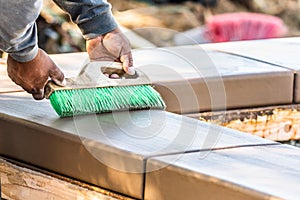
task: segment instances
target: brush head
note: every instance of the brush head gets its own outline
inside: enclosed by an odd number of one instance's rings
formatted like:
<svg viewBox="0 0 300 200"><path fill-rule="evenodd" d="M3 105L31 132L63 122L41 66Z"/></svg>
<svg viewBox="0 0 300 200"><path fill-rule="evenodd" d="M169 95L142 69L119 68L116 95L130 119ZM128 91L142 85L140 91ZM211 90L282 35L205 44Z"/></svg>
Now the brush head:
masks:
<svg viewBox="0 0 300 200"><path fill-rule="evenodd" d="M97 88L75 89L70 89L54 91L49 98L52 106L57 113L61 117L72 116L86 114L101 113L117 111L135 110L146 109L165 109L166 106L161 97L159 93L150 85L134 85L136 86L104 87Z"/></svg>
<svg viewBox="0 0 300 200"><path fill-rule="evenodd" d="M45 96L49 99L52 106L59 116L63 117L87 114L101 113L117 111L148 109L165 109L166 106L159 93L155 91L146 75L137 69L135 75L128 75L122 70L122 66L116 66L108 65L102 62L92 62L84 67L80 73L76 78L67 79L67 85L63 87L57 85L51 81L48 82L45 88ZM108 78L105 74L118 74L119 79L114 79Z"/></svg>

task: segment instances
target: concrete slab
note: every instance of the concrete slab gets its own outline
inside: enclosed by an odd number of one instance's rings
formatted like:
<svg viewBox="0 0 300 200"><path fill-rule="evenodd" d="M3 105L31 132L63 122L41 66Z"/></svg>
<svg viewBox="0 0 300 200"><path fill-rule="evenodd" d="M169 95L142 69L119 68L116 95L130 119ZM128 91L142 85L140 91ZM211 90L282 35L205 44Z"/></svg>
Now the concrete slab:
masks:
<svg viewBox="0 0 300 200"><path fill-rule="evenodd" d="M292 102L293 90L293 74L291 71L267 64L222 53L210 51L204 51L200 46L188 46L182 47L159 49L139 49L133 51L134 65L147 74L158 92L161 94L167 105L167 111L178 113L191 113L195 112L234 108L250 107L283 104L288 104ZM78 74L83 63L87 61L87 57L85 53L77 53L75 54L64 54L52 56L65 73L67 77L74 76Z"/></svg>
<svg viewBox="0 0 300 200"><path fill-rule="evenodd" d="M289 69L296 70L300 70L300 66L298 60L298 54L300 42L300 37L291 37L293 38L269 39L262 40L244 41L233 42L223 43L219 43L203 45L201 46L205 49L221 51L238 55L265 62L280 66Z"/></svg>
<svg viewBox="0 0 300 200"><path fill-rule="evenodd" d="M239 132L178 115L162 111L158 111L116 112L107 114L82 116L70 118L59 118L52 109L48 100L34 101L28 93L21 93L0 94L0 154L9 157L86 182L136 198L142 197L145 160L150 156L178 153L199 150L205 150L241 146L274 144L274 142Z"/></svg>
<svg viewBox="0 0 300 200"><path fill-rule="evenodd" d="M14 93L14 90L7 90L0 97L0 154L43 168L93 184L136 198L142 198L145 167L145 162L148 157L162 155L196 151L245 146L274 144L274 142L221 127L167 112L155 110L104 114L100 115L80 116L72 118L58 118L47 100L39 101L34 101L30 95L24 92ZM203 110L272 104L291 103L292 93L293 74L288 70L226 54L213 52L203 52L198 46L169 49L147 49L134 52L135 65L147 74L168 104L168 110L179 113L196 112ZM75 76L79 73L81 67L87 60L87 55L83 53L52 55L52 57L68 77Z"/></svg>
<svg viewBox="0 0 300 200"><path fill-rule="evenodd" d="M3 93L12 92L16 92L25 91L22 88L14 84L9 78L7 74L7 70L5 65L6 61L4 59L0 59L0 94Z"/></svg>
<svg viewBox="0 0 300 200"><path fill-rule="evenodd" d="M188 46L186 47L170 48L168 49L172 54L183 56L177 59L173 56L158 56L159 52L148 53L152 59L153 64L146 69L147 74L153 82L157 89L162 95L166 101L168 111L179 113L188 113L206 111L212 110L237 108L290 103L292 102L293 75L290 71L259 62L221 53L210 51L205 52L197 46ZM170 73L164 72L166 68L175 71L175 74L181 75L182 79L177 79ZM140 56L137 60L138 64L143 57L144 56ZM158 70L151 71L153 68ZM161 64L159 69L158 63ZM169 79L164 77L170 77Z"/></svg>
<svg viewBox="0 0 300 200"><path fill-rule="evenodd" d="M58 67L62 70L66 77L76 77L79 73L81 69L85 64L89 62L88 54L85 52L81 52L79 53L75 53L55 54L51 54L49 55L54 62L58 65Z"/></svg>
<svg viewBox="0 0 300 200"><path fill-rule="evenodd" d="M199 46L184 46L186 47L164 48L154 48L138 49L133 51L134 65L141 70L145 72L153 83L157 91L161 94L167 105L167 111L178 113L190 113L223 109L242 108L283 104L291 104L293 96L293 72L285 69L260 62L209 50L204 50ZM83 65L88 62L88 57L86 53L70 53L66 54L50 55L56 64L60 67L67 77L76 77L79 73ZM0 76L1 82L0 93L23 91L20 87L15 85L7 76L5 66L1 65L0 70ZM221 48L222 44L215 44L210 47L217 49ZM251 52L247 46L255 43L246 42L247 50L251 56ZM254 53L259 51L253 48ZM233 46L238 43L231 42ZM271 48L274 42L270 42ZM288 59L295 63L294 59ZM287 65L293 66L291 62ZM255 57L260 58L256 53ZM281 50L287 53L288 51ZM296 81L297 88L298 82Z"/></svg>
<svg viewBox="0 0 300 200"><path fill-rule="evenodd" d="M208 152L198 152L182 155L179 159L173 155L152 158L147 161L147 170L149 171L146 175L145 199L149 200L156 199L170 199L174 200L189 199L251 199L298 199L300 194L299 186L300 176L299 163L300 165L300 149L295 147L282 145L272 145L272 146L233 148L234 149L226 149Z"/></svg>
<svg viewBox="0 0 300 200"><path fill-rule="evenodd" d="M267 40L247 41L238 42L224 43L205 45L202 46L203 48L212 50L216 50L238 55L265 62L273 64L290 70L296 73L295 80L294 102L300 103L300 75L299 77L300 69L299 53L300 47L300 37L290 37L292 38L271 39Z"/></svg>

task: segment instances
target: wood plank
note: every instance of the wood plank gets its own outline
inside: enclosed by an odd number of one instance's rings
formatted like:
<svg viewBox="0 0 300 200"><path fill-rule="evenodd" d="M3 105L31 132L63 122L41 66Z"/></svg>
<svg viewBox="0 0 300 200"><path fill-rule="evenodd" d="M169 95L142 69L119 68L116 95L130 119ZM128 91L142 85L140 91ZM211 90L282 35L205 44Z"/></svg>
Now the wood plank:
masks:
<svg viewBox="0 0 300 200"><path fill-rule="evenodd" d="M156 199L170 199L174 200L189 199L231 199L229 200L240 199L298 199L300 194L299 186L300 176L300 172L299 168L300 162L300 149L295 147L284 145L271 145L273 146L253 147L246 147L218 150L207 152L196 152L179 156L173 155L152 158L147 161L147 168L148 172L146 176L145 199L149 200Z"/></svg>
<svg viewBox="0 0 300 200"><path fill-rule="evenodd" d="M69 199L79 199L92 200L96 199L103 200L130 200L130 198L126 197L104 190L100 188L66 178L60 178L54 177L44 173L39 172L23 167L17 165L2 159L0 159L0 168L1 190L2 194L0 197L7 199L37 200L46 199L54 199L58 200Z"/></svg>
<svg viewBox="0 0 300 200"><path fill-rule="evenodd" d="M219 126L202 122L182 116L162 111L155 111L117 112L99 115L80 116L71 118L59 118L52 109L48 100L34 101L29 94L25 93L0 94L0 154L43 168L114 191L136 198L141 198L143 187L144 162L147 157L151 156L205 149L211 149L237 146L269 144L273 142Z"/></svg>
<svg viewBox="0 0 300 200"><path fill-rule="evenodd" d="M248 109L231 110L227 111L225 117L223 112L210 112L198 113L185 115L194 118L199 119L206 122L214 123L230 128L241 131L246 133L255 135L272 140L282 142L292 140L300 140L300 105L294 104L295 105L278 106L264 107Z"/></svg>

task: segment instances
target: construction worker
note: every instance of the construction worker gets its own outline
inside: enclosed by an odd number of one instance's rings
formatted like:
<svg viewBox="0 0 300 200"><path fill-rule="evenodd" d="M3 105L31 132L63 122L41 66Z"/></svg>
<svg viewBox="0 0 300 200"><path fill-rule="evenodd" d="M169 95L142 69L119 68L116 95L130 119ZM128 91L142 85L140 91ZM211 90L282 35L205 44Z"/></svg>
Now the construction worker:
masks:
<svg viewBox="0 0 300 200"><path fill-rule="evenodd" d="M8 75L16 84L21 86L26 91L32 95L34 99L39 100L44 99L44 86L50 77L57 85L63 85L64 75L60 69L56 65L43 50L38 47L37 42L37 30L35 22L42 8L43 0L0 0L0 40L0 49L8 54L7 67ZM111 12L111 5L105 0L80 0L76 1L62 0L54 0L56 4L69 14L73 22L77 24L86 40L86 46L90 59L97 60L114 61L118 61L122 62L123 68L127 73L132 74L134 73L131 49L129 42L122 32L119 29Z"/></svg>

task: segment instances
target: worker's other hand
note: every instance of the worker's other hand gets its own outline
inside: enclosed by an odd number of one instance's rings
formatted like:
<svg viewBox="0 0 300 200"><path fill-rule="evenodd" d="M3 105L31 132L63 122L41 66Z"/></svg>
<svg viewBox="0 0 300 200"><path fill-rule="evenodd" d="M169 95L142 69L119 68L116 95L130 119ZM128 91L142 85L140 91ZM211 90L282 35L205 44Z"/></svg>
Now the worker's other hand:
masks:
<svg viewBox="0 0 300 200"><path fill-rule="evenodd" d="M39 49L37 56L33 60L26 62L19 62L15 60L10 56L8 56L7 65L7 69L8 75L16 84L21 86L24 90L31 94L35 100L40 100L44 98L44 88L47 82L49 77L57 84L61 86L64 79L64 75L61 71L45 52L43 50Z"/></svg>
<svg viewBox="0 0 300 200"><path fill-rule="evenodd" d="M135 71L133 67L133 61L131 51L131 47L129 41L119 28L118 28L114 30L101 36L88 40L87 39L86 45L87 51L89 55L90 60L93 61L110 61L121 62L123 67L124 71L131 75L135 74Z"/></svg>

